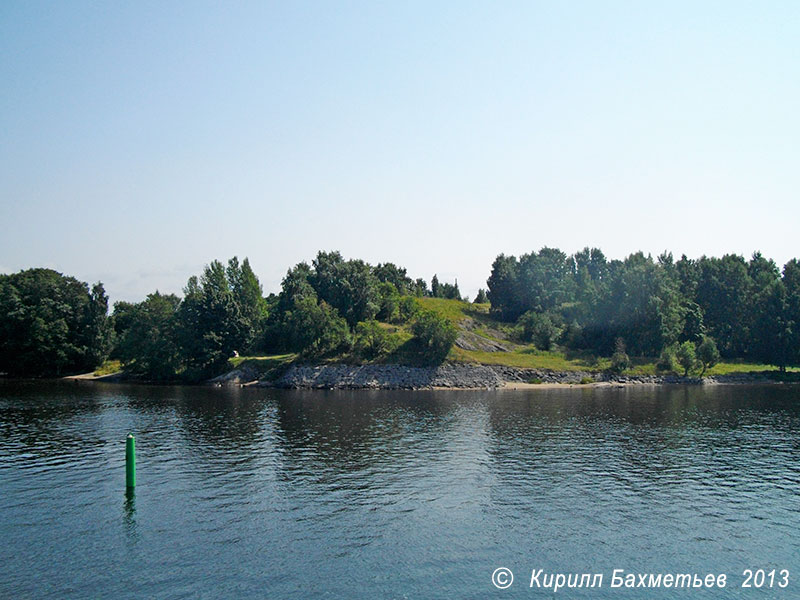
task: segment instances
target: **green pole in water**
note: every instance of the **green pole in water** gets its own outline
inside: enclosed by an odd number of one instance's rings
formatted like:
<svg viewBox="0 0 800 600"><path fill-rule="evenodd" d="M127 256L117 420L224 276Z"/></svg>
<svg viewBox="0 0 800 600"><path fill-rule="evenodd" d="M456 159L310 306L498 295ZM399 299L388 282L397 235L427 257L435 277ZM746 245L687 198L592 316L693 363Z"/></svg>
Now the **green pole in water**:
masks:
<svg viewBox="0 0 800 600"><path fill-rule="evenodd" d="M129 433L126 440L126 489L131 490L136 486L135 465L135 439L133 435Z"/></svg>

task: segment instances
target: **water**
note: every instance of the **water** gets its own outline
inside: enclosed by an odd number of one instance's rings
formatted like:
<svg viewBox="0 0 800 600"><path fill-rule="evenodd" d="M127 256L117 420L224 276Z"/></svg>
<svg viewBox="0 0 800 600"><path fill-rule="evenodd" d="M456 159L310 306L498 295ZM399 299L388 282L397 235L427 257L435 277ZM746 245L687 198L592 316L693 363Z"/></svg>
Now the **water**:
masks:
<svg viewBox="0 0 800 600"><path fill-rule="evenodd" d="M335 392L0 382L0 598L520 598L553 597L549 591L528 588L532 571L605 574L603 588L559 591L557 597L614 598L625 597L790 598L800 596L800 388L792 386L645 387L483 392ZM612 569L641 573L727 573L727 588L654 591L610 589ZM740 588L744 568L790 570L789 588L757 589ZM137 436L137 488L133 499L124 495L124 439L129 430ZM515 572L514 585L502 591L493 587L490 574L501 565Z"/></svg>

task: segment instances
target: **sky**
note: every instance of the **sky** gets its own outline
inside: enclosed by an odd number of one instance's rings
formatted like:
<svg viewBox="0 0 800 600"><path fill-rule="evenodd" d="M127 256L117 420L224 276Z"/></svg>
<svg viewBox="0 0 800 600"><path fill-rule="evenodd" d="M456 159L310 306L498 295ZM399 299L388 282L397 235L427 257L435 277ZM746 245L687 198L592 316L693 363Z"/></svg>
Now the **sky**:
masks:
<svg viewBox="0 0 800 600"><path fill-rule="evenodd" d="M456 280L471 297L484 285L495 257L557 247L570 254L589 245L614 259L639 251L690 256L763 253L781 265L800 254L800 2L414 2L45 2L6 0L0 4L0 273L45 266L89 282L102 281L111 300L139 301L152 291L180 293L188 278L212 260L248 257L266 292L277 292L288 268L322 250L338 250L346 257L403 265L413 278Z"/></svg>

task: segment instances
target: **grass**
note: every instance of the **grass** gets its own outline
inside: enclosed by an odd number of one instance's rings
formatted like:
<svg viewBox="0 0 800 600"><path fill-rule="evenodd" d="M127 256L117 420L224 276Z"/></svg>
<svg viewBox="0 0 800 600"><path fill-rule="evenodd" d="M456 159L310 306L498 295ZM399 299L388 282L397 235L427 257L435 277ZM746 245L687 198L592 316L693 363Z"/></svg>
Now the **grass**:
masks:
<svg viewBox="0 0 800 600"><path fill-rule="evenodd" d="M269 379L276 376L293 362L297 358L296 354L291 353L287 354L283 354L260 356L242 356L229 359L229 364L232 369L241 368L248 368L258 373L259 377Z"/></svg>
<svg viewBox="0 0 800 600"><path fill-rule="evenodd" d="M757 363L749 363L738 361L732 362L723 362L716 365L707 371L705 375L721 375L737 373L759 372L764 371L777 372L780 370L776 366ZM786 372L800 372L800 368L790 367Z"/></svg>
<svg viewBox="0 0 800 600"><path fill-rule="evenodd" d="M95 370L93 374L98 377L112 374L120 372L122 369L121 361L117 360L107 360Z"/></svg>
<svg viewBox="0 0 800 600"><path fill-rule="evenodd" d="M459 348L453 347L448 357L450 361L502 365L520 368L541 369L560 371L600 371L602 367L590 360L583 358L567 358L565 354L554 352L540 352L527 346L510 352L496 352L470 351Z"/></svg>
<svg viewBox="0 0 800 600"><path fill-rule="evenodd" d="M456 300L437 298L415 298L416 302L423 310L427 310L435 313L447 319L456 325L463 320L469 317L484 314L488 315L488 305L475 305Z"/></svg>

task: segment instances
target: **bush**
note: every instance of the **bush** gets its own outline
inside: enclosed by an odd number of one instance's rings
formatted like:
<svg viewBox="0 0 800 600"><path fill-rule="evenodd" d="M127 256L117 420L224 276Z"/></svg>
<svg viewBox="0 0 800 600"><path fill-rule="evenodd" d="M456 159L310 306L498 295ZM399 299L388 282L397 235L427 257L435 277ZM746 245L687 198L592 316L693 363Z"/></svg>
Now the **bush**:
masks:
<svg viewBox="0 0 800 600"><path fill-rule="evenodd" d="M456 327L443 317L429 311L422 311L412 325L412 332L416 341L422 348L427 357L433 360L443 360L446 356L456 339L458 334Z"/></svg>
<svg viewBox="0 0 800 600"><path fill-rule="evenodd" d="M615 345L615 351L611 358L611 365L610 370L615 373L619 374L631 367L631 362L625 350L625 345L622 338L617 338Z"/></svg>
<svg viewBox="0 0 800 600"><path fill-rule="evenodd" d="M553 319L548 314L528 311L519 318L518 324L521 328L521 336L524 341L532 342L540 350L550 350L555 342L561 334L561 329L554 323Z"/></svg>
<svg viewBox="0 0 800 600"><path fill-rule="evenodd" d="M419 306L414 298L410 296L402 296L399 301L398 310L399 315L398 318L399 322L404 323L412 320L419 311Z"/></svg>
<svg viewBox="0 0 800 600"><path fill-rule="evenodd" d="M371 320L358 323L356 327L355 349L358 354L364 358L371 359L391 352L395 346L395 338L375 320Z"/></svg>
<svg viewBox="0 0 800 600"><path fill-rule="evenodd" d="M591 377L582 377L580 381L580 384L590 384L594 383L594 379Z"/></svg>
<svg viewBox="0 0 800 600"><path fill-rule="evenodd" d="M677 346L675 345L664 347L661 353L659 359L656 364L656 370L661 373L677 372L678 366L676 354Z"/></svg>
<svg viewBox="0 0 800 600"><path fill-rule="evenodd" d="M678 347L676 355L677 361L680 367L684 369L684 377L689 375L690 371L694 369L698 362L696 357L695 346L691 341L685 341Z"/></svg>
<svg viewBox="0 0 800 600"><path fill-rule="evenodd" d="M339 314L337 310L324 302L317 303L316 298L305 298L296 302L292 310L285 313L284 320L284 335L288 338L290 348L295 351L303 352L309 355L321 355L344 349L349 349L350 343L350 332L346 322Z"/></svg>
<svg viewBox="0 0 800 600"><path fill-rule="evenodd" d="M701 378L707 370L717 364L720 360L720 354L715 342L711 337L705 336L697 347L696 350L696 356L702 367Z"/></svg>

